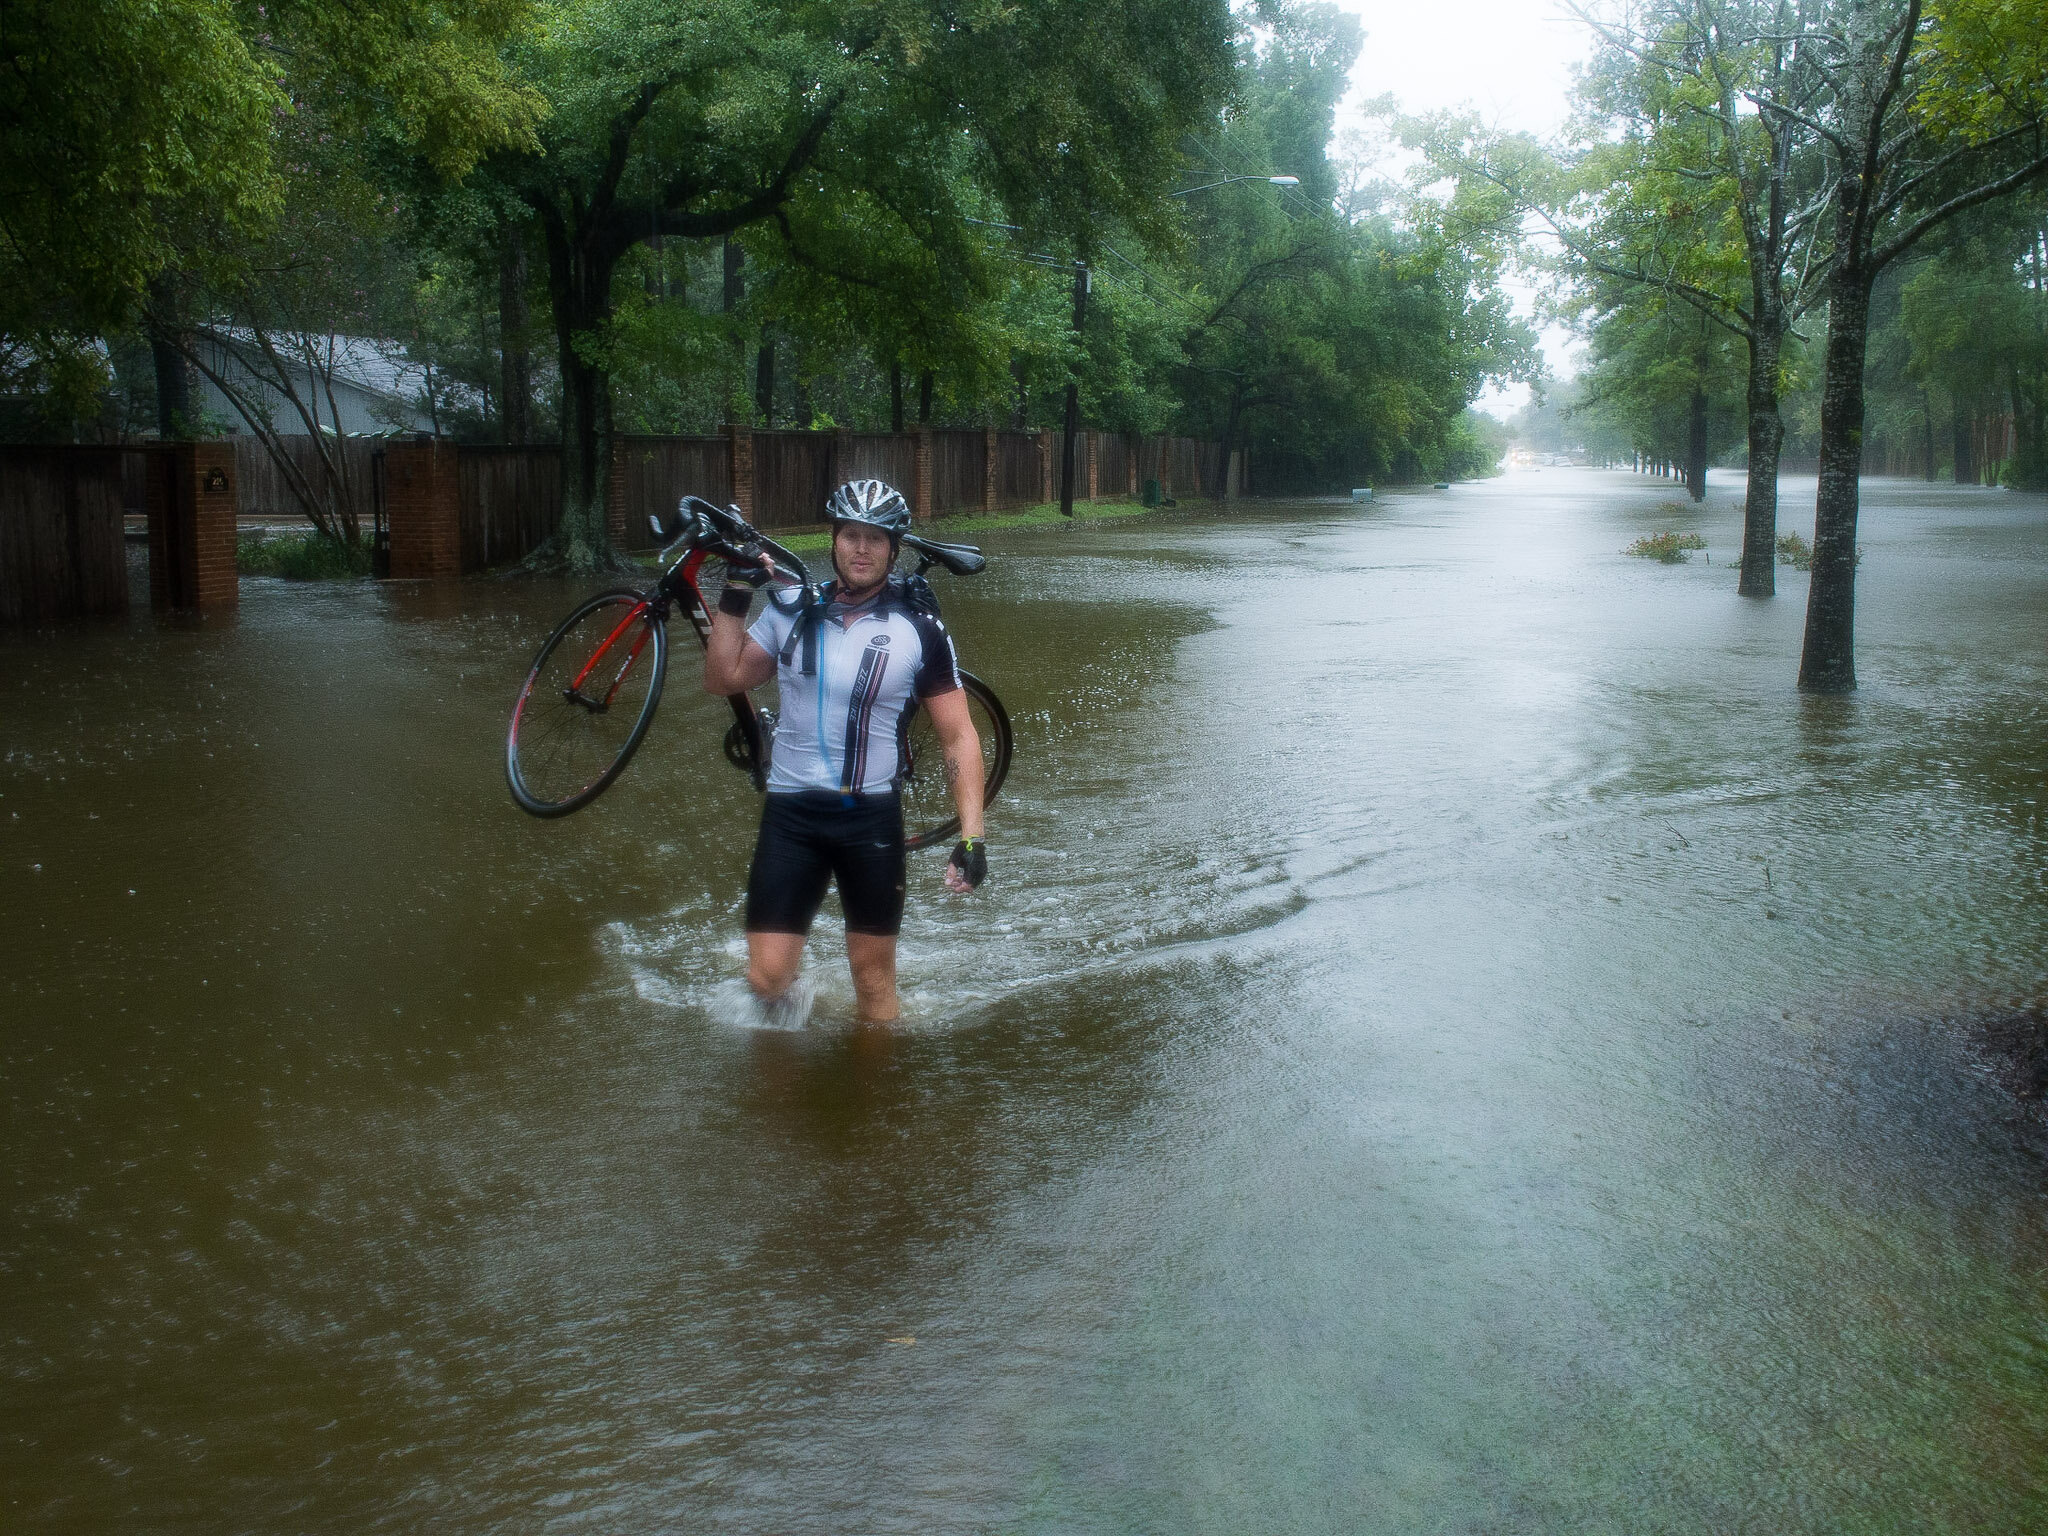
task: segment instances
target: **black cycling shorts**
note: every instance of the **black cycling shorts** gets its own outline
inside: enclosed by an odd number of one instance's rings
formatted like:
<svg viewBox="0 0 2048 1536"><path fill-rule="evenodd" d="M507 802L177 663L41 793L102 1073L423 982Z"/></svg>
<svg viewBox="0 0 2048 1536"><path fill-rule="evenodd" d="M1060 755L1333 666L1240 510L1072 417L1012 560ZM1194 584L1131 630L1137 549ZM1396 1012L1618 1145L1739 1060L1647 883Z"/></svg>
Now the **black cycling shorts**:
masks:
<svg viewBox="0 0 2048 1536"><path fill-rule="evenodd" d="M837 882L848 932L893 937L899 933L905 904L906 862L901 802L894 794L857 797L849 807L840 795L820 790L767 794L748 884L745 927L751 932L807 934L823 900L829 879Z"/></svg>

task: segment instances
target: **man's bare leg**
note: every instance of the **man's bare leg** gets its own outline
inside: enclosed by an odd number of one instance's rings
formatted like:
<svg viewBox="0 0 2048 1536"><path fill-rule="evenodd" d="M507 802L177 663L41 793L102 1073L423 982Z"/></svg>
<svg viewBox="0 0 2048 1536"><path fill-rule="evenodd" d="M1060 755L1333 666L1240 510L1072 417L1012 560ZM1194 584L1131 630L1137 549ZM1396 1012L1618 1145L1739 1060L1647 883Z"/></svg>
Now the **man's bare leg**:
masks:
<svg viewBox="0 0 2048 1536"><path fill-rule="evenodd" d="M757 998L766 1004L782 999L794 982L800 969L806 939L802 934L750 931L746 934L749 958L747 980Z"/></svg>
<svg viewBox="0 0 2048 1536"><path fill-rule="evenodd" d="M897 937L847 932L846 939L848 956L862 1021L870 1023L890 1023L898 1018L900 1009L896 983Z"/></svg>

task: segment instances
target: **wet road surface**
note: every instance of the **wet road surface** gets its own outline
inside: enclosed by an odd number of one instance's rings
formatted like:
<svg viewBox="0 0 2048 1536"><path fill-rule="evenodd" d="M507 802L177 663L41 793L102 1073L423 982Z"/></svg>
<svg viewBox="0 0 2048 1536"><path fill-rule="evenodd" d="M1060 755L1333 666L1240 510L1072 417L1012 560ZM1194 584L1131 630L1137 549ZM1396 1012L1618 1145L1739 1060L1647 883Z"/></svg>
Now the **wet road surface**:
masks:
<svg viewBox="0 0 2048 1536"><path fill-rule="evenodd" d="M716 752L724 707L692 693L686 632L651 741L610 796L559 824L521 817L499 777L503 721L531 650L579 588L471 581L451 590L245 581L239 617L0 637L0 1090L5 1179L0 1247L0 1517L10 1529L1237 1532L2019 1530L2048 1523L2048 1225L2038 1123L1971 1049L1971 1020L2048 996L2042 797L2048 766L2048 509L2041 498L1880 481L1866 489L1857 696L1802 700L1793 685L1806 578L1784 568L1774 603L1733 598L1739 480L1718 474L1704 511L1640 476L1556 469L1373 505L1254 504L1110 526L993 536L987 576L938 582L966 661L1006 698L1021 736L1015 776L991 815L992 885L950 900L934 853L914 864L899 1033L856 1034L832 916L813 943L817 1004L805 1028L760 1029L739 994L738 902L756 802ZM1668 568L1618 553L1639 533L1700 528L1711 559Z"/></svg>

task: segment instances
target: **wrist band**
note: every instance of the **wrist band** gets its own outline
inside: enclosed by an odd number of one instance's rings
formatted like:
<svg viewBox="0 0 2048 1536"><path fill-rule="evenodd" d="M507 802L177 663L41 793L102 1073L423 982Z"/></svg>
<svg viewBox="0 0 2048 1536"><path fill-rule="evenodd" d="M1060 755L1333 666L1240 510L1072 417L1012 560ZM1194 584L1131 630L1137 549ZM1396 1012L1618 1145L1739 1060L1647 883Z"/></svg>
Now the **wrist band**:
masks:
<svg viewBox="0 0 2048 1536"><path fill-rule="evenodd" d="M744 618L750 611L753 594L752 590L741 585L728 583L721 594L718 605L720 613Z"/></svg>

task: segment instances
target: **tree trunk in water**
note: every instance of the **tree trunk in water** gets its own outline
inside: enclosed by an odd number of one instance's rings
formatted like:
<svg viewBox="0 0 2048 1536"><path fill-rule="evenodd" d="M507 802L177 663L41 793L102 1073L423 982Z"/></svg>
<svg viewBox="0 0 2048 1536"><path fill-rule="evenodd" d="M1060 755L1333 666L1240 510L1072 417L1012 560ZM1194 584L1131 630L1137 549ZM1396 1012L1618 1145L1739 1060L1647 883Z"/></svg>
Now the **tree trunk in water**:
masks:
<svg viewBox="0 0 2048 1536"><path fill-rule="evenodd" d="M1858 268L1839 272L1831 286L1821 418L1819 467L1811 577L1798 685L1802 691L1835 693L1854 690L1854 589L1865 405L1864 386L1871 276Z"/></svg>
<svg viewBox="0 0 2048 1536"><path fill-rule="evenodd" d="M524 235L517 225L508 226L501 249L499 305L499 340L501 360L501 438L506 445L522 445L532 440L531 357L529 346L530 314L527 299L528 265Z"/></svg>
<svg viewBox="0 0 2048 1536"><path fill-rule="evenodd" d="M1228 499L1231 449L1236 439L1242 408L1242 386L1234 383L1221 446L1223 468L1217 501Z"/></svg>
<svg viewBox="0 0 2048 1536"><path fill-rule="evenodd" d="M570 569L581 571L607 568L615 560L607 529L606 500L612 450L612 425L608 375L565 346L562 350L562 480L563 514L554 539L555 553Z"/></svg>
<svg viewBox="0 0 2048 1536"><path fill-rule="evenodd" d="M1779 465L1784 431L1777 393L1781 338L1760 324L1749 343L1750 365L1747 389L1749 465L1747 469L1743 551L1738 595L1767 598L1775 594L1775 552Z"/></svg>
<svg viewBox="0 0 2048 1536"><path fill-rule="evenodd" d="M1931 403L1927 391L1923 386L1922 393L1925 459L1923 479L1928 482L1935 482L1937 475L1935 434Z"/></svg>
<svg viewBox="0 0 2048 1536"><path fill-rule="evenodd" d="M1953 478L1956 485L1976 484L1977 470L1974 455L1974 435L1971 415L1959 403L1956 407L1952 426Z"/></svg>
<svg viewBox="0 0 2048 1536"><path fill-rule="evenodd" d="M196 425L192 401L191 371L171 330L152 328L150 342L155 379L158 432L162 441L193 437ZM164 327L182 327L183 311L176 274L165 273L152 280L149 290L153 308Z"/></svg>
<svg viewBox="0 0 2048 1536"><path fill-rule="evenodd" d="M1078 390L1078 371L1070 376L1065 398L1060 508L1062 516L1072 518L1075 487L1076 441L1079 427ZM1077 261L1075 265L1072 304L1072 332L1077 348L1085 335L1086 302L1090 287L1090 276L1086 266Z"/></svg>
<svg viewBox="0 0 2048 1536"><path fill-rule="evenodd" d="M1685 480L1690 497L1694 502L1703 502L1706 495L1706 478L1708 466L1708 400L1703 388L1695 387L1691 399Z"/></svg>
<svg viewBox="0 0 2048 1536"><path fill-rule="evenodd" d="M548 232L550 287L554 305L561 376L562 516L553 537L532 556L533 564L564 567L575 572L609 571L624 564L610 542L606 506L613 452L613 423L608 371L586 359L577 343L602 334L611 316L612 265L572 246L562 225L552 225Z"/></svg>
<svg viewBox="0 0 2048 1536"><path fill-rule="evenodd" d="M775 381L775 344L771 333L764 326L756 362L755 401L762 428L772 428Z"/></svg>

